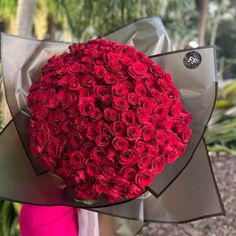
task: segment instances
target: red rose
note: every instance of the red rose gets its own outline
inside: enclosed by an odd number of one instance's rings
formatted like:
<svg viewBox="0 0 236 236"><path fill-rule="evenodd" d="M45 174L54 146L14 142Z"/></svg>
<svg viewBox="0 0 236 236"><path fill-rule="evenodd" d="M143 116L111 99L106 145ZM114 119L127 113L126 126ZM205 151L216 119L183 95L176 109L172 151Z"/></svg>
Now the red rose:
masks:
<svg viewBox="0 0 236 236"><path fill-rule="evenodd" d="M78 105L78 109L79 109L81 115L84 116L91 116L95 111L94 98L92 97L85 97L87 98L83 97L85 98L80 99L80 101Z"/></svg>
<svg viewBox="0 0 236 236"><path fill-rule="evenodd" d="M49 141L50 131L47 126L43 127L42 125L42 128L38 129L34 129L30 130L30 133L32 136L33 137L37 140L37 143L42 144L43 144L47 143L48 139Z"/></svg>
<svg viewBox="0 0 236 236"><path fill-rule="evenodd" d="M77 131L82 132L86 130L88 123L85 119L86 118L80 117L76 117L73 122L74 122L75 128Z"/></svg>
<svg viewBox="0 0 236 236"><path fill-rule="evenodd" d="M116 190L121 193L124 193L128 191L128 186L129 188L130 183L129 181L123 178L118 178L120 177L113 179L112 182L112 187L115 191Z"/></svg>
<svg viewBox="0 0 236 236"><path fill-rule="evenodd" d="M46 170L51 171L55 168L56 163L54 159L49 157L50 156L44 155L40 155L39 159L42 164L46 169Z"/></svg>
<svg viewBox="0 0 236 236"><path fill-rule="evenodd" d="M91 151L95 148L95 144L92 142L85 142L82 146L81 148L82 154L83 152L86 157L90 155Z"/></svg>
<svg viewBox="0 0 236 236"><path fill-rule="evenodd" d="M191 123L192 116L188 113L184 111L182 111L180 115L181 119L187 127L188 125L189 127L190 121Z"/></svg>
<svg viewBox="0 0 236 236"><path fill-rule="evenodd" d="M150 89L154 89L152 88L156 87L156 85L157 79L151 75L149 74L148 74L146 79L145 80L145 85L148 90Z"/></svg>
<svg viewBox="0 0 236 236"><path fill-rule="evenodd" d="M125 179L127 179L134 178L134 177L137 172L137 171L134 167L130 166L124 166L120 169L119 174Z"/></svg>
<svg viewBox="0 0 236 236"><path fill-rule="evenodd" d="M100 194L107 191L108 186L108 182L104 180L96 180L94 185L93 188L98 194Z"/></svg>
<svg viewBox="0 0 236 236"><path fill-rule="evenodd" d="M93 66L90 64L82 64L81 67L81 72L85 73L83 74L87 74L91 73L92 69L93 71Z"/></svg>
<svg viewBox="0 0 236 236"><path fill-rule="evenodd" d="M179 121L181 122L179 122L177 121L173 123L173 130L176 131L176 132L181 134L184 130L186 128L186 124L184 124L184 122Z"/></svg>
<svg viewBox="0 0 236 236"><path fill-rule="evenodd" d="M184 143L187 143L189 140L192 134L192 130L189 128L185 128L187 129L184 129L181 135L181 137Z"/></svg>
<svg viewBox="0 0 236 236"><path fill-rule="evenodd" d="M126 97L127 93L128 95L128 91L127 89L123 83L115 83L117 84L113 85L111 90L113 95L113 96L122 97Z"/></svg>
<svg viewBox="0 0 236 236"><path fill-rule="evenodd" d="M35 119L37 120L41 120L45 118L48 113L48 110L45 104L41 103L37 103L39 104L36 104L32 106L31 107L30 112L30 116Z"/></svg>
<svg viewBox="0 0 236 236"><path fill-rule="evenodd" d="M169 83L173 83L173 81L171 75L169 73L165 72L164 74L163 72L163 78Z"/></svg>
<svg viewBox="0 0 236 236"><path fill-rule="evenodd" d="M88 175L92 177L95 177L99 175L100 171L96 163L92 161L88 162L85 168Z"/></svg>
<svg viewBox="0 0 236 236"><path fill-rule="evenodd" d="M103 53L97 50L93 50L92 55L96 58L102 58L103 57Z"/></svg>
<svg viewBox="0 0 236 236"><path fill-rule="evenodd" d="M137 61L137 62L134 63L128 67L128 72L131 77L136 80L141 79L145 77L147 72L147 66L143 63Z"/></svg>
<svg viewBox="0 0 236 236"><path fill-rule="evenodd" d="M102 98L104 95L109 94L110 91L108 87L104 86L98 86L94 88L95 94L96 94L98 98Z"/></svg>
<svg viewBox="0 0 236 236"><path fill-rule="evenodd" d="M150 185L153 179L153 173L149 170L142 170L138 172L135 176L135 182L138 186L142 188Z"/></svg>
<svg viewBox="0 0 236 236"><path fill-rule="evenodd" d="M135 88L135 93L139 96L144 97L142 96L146 96L147 92L147 91L145 87L142 83L136 83Z"/></svg>
<svg viewBox="0 0 236 236"><path fill-rule="evenodd" d="M180 114L182 109L182 105L180 101L176 102L171 108L171 112L172 116L175 116Z"/></svg>
<svg viewBox="0 0 236 236"><path fill-rule="evenodd" d="M118 151L123 151L127 149L129 145L128 141L122 137L118 137L120 136L116 137L115 137L112 142L113 147Z"/></svg>
<svg viewBox="0 0 236 236"><path fill-rule="evenodd" d="M92 88L88 88L80 87L82 88L78 91L79 97L78 101L80 99L84 100L82 99L88 99L88 103L89 101L94 102L95 98L94 100L93 96L91 96L93 91Z"/></svg>
<svg viewBox="0 0 236 236"><path fill-rule="evenodd" d="M147 141L153 138L154 136L155 130L154 126L150 124L145 124L147 125L144 125L141 131L142 132L142 136L144 141Z"/></svg>
<svg viewBox="0 0 236 236"><path fill-rule="evenodd" d="M106 73L104 76L104 80L106 84L111 85L112 85L116 83L118 79L117 80L117 76L115 76L115 75L110 73Z"/></svg>
<svg viewBox="0 0 236 236"><path fill-rule="evenodd" d="M70 82L73 78L73 77L69 75L66 75L62 76L62 78L58 80L58 85L61 86L65 86L70 83Z"/></svg>
<svg viewBox="0 0 236 236"><path fill-rule="evenodd" d="M141 131L139 127L134 125L130 125L132 126L128 126L127 129L127 139L131 140L129 141L133 141L137 140L138 137L139 139L141 132Z"/></svg>
<svg viewBox="0 0 236 236"><path fill-rule="evenodd" d="M163 156L167 157L174 153L176 150L175 146L173 145L176 140L177 139L173 139L171 136L171 134L168 134L168 140L166 140L165 144L161 147L160 152L160 154L165 155ZM176 155L175 160L177 157Z"/></svg>
<svg viewBox="0 0 236 236"><path fill-rule="evenodd" d="M89 64L93 63L92 58L89 56L85 56L81 58L81 62L84 63L88 63Z"/></svg>
<svg viewBox="0 0 236 236"><path fill-rule="evenodd" d="M129 190L128 193L126 193L125 197L130 199L139 197L140 196L141 196L144 191L144 189L137 186L138 185L132 184L129 186Z"/></svg>
<svg viewBox="0 0 236 236"><path fill-rule="evenodd" d="M64 75L67 71L67 67L66 66L62 66L60 69L56 70L56 73L59 75Z"/></svg>
<svg viewBox="0 0 236 236"><path fill-rule="evenodd" d="M70 166L69 162L65 161L63 161L61 166L60 167L56 169L56 174L63 178L70 178L72 171L71 164Z"/></svg>
<svg viewBox="0 0 236 236"><path fill-rule="evenodd" d="M151 168L155 174L157 174L161 173L164 168L166 161L164 157L160 156L156 157L156 158L152 160L151 164Z"/></svg>
<svg viewBox="0 0 236 236"><path fill-rule="evenodd" d="M115 58L113 58L109 60L108 64L112 70L116 71L120 71L122 67L122 65L119 61L117 57Z"/></svg>
<svg viewBox="0 0 236 236"><path fill-rule="evenodd" d="M158 89L160 92L167 93L172 90L172 84L167 82L166 80L162 79L158 79L157 83Z"/></svg>
<svg viewBox="0 0 236 236"><path fill-rule="evenodd" d="M181 145L177 148L170 154L167 156L167 160L169 164L171 164L178 158L183 154L186 148L187 147L183 144Z"/></svg>
<svg viewBox="0 0 236 236"><path fill-rule="evenodd" d="M41 91L43 93L40 95L38 95L38 99L41 99L42 101L38 100L41 102L43 101L43 102L47 103L45 102L49 101L47 100L55 96L56 94L56 92L54 88L47 88L49 89L43 88L45 90Z"/></svg>
<svg viewBox="0 0 236 236"><path fill-rule="evenodd" d="M172 100L179 100L180 98L179 92L177 88L173 87L172 86L172 90L170 90L168 94Z"/></svg>
<svg viewBox="0 0 236 236"><path fill-rule="evenodd" d="M95 125L93 124L88 124L87 127L86 133L86 137L90 140L95 140L95 139L97 135L97 133L95 129Z"/></svg>
<svg viewBox="0 0 236 236"><path fill-rule="evenodd" d="M50 130L50 134L51 136L55 136L59 135L61 131L60 130L57 124L53 123L48 125L48 129Z"/></svg>
<svg viewBox="0 0 236 236"><path fill-rule="evenodd" d="M165 119L168 114L168 108L164 106L158 106L158 108L157 106L155 110L154 108L154 111L156 119L161 120Z"/></svg>
<svg viewBox="0 0 236 236"><path fill-rule="evenodd" d="M140 153L141 153L145 150L146 146L145 142L139 139L137 141L136 139L135 145L135 149Z"/></svg>
<svg viewBox="0 0 236 236"><path fill-rule="evenodd" d="M82 169L85 165L85 158L84 154L80 151L76 151L74 152L69 156L69 160L72 167L73 168L78 168Z"/></svg>
<svg viewBox="0 0 236 236"><path fill-rule="evenodd" d="M69 71L75 74L78 74L79 73L81 69L81 65L79 63L75 63L73 64L69 67Z"/></svg>
<svg viewBox="0 0 236 236"><path fill-rule="evenodd" d="M109 129L109 128L108 124L103 121L99 121L95 127L96 132L99 134L103 134L108 133Z"/></svg>
<svg viewBox="0 0 236 236"><path fill-rule="evenodd" d="M69 144L74 147L76 148L81 147L84 142L84 140L83 136L79 133L75 132L71 132L69 135Z"/></svg>
<svg viewBox="0 0 236 236"><path fill-rule="evenodd" d="M151 68L154 74L157 78L162 77L163 73L163 71L160 65L156 64L152 64L154 65L151 65Z"/></svg>
<svg viewBox="0 0 236 236"><path fill-rule="evenodd" d="M118 76L116 80L121 82L125 82L128 78L129 76L127 72L125 71L119 71L118 74ZM128 91L130 91L129 87L128 89L127 87Z"/></svg>
<svg viewBox="0 0 236 236"><path fill-rule="evenodd" d="M162 129L158 129L155 134L155 140L157 144L161 146L162 145L165 143L168 138L168 137L167 133L163 130Z"/></svg>
<svg viewBox="0 0 236 236"><path fill-rule="evenodd" d="M102 107L107 108L105 107L110 107L112 103L112 97L109 95L104 95L101 100L102 104Z"/></svg>
<svg viewBox="0 0 236 236"><path fill-rule="evenodd" d="M61 147L67 145L68 141L68 139L65 135L61 134L60 133L57 137L57 139L59 142Z"/></svg>
<svg viewBox="0 0 236 236"><path fill-rule="evenodd" d="M58 107L59 103L59 100L56 95L54 96L48 100L48 104L47 107L51 109L56 109L54 108Z"/></svg>
<svg viewBox="0 0 236 236"><path fill-rule="evenodd" d="M97 136L95 140L96 143L98 147L107 147L110 143L110 137L108 135L104 134L101 134Z"/></svg>
<svg viewBox="0 0 236 236"><path fill-rule="evenodd" d="M40 83L41 81L41 85L47 87L50 83L50 76L46 75L42 75L41 79Z"/></svg>
<svg viewBox="0 0 236 236"><path fill-rule="evenodd" d="M75 118L79 116L79 112L77 106L78 105L74 105L68 108L68 114L70 118Z"/></svg>
<svg viewBox="0 0 236 236"><path fill-rule="evenodd" d="M107 151L106 155L106 159L104 160L104 164L107 165L111 166L114 165L116 158L117 153L115 149L114 151L114 148L110 146Z"/></svg>
<svg viewBox="0 0 236 236"><path fill-rule="evenodd" d="M105 197L108 202L115 203L119 201L121 197L121 193L117 190L112 189L109 187L106 192L105 194L104 192L105 196Z"/></svg>
<svg viewBox="0 0 236 236"><path fill-rule="evenodd" d="M94 72L98 79L100 79L104 78L104 76L106 73L106 69L103 67L105 66L95 65L94 70Z"/></svg>
<svg viewBox="0 0 236 236"><path fill-rule="evenodd" d="M81 85L85 87L92 87L96 84L95 83L93 76L89 75L85 75L85 77L84 75L81 81Z"/></svg>
<svg viewBox="0 0 236 236"><path fill-rule="evenodd" d="M125 132L125 127L123 123L119 121L115 121L115 122L111 124L110 128L110 132L111 132L113 136L122 136Z"/></svg>
<svg viewBox="0 0 236 236"><path fill-rule="evenodd" d="M138 119L140 123L148 123L149 117L150 117L149 113L145 108L139 107L137 109L137 113Z"/></svg>
<svg viewBox="0 0 236 236"><path fill-rule="evenodd" d="M121 115L121 120L124 124L128 126L129 125L134 125L136 121L135 115L133 111L129 110L122 112Z"/></svg>
<svg viewBox="0 0 236 236"><path fill-rule="evenodd" d="M150 112L153 110L154 106L154 104L151 98L147 97L141 97L139 100L139 106L143 107L145 109Z"/></svg>
<svg viewBox="0 0 236 236"><path fill-rule="evenodd" d="M59 158L61 154L60 151L60 147L58 141L54 138L51 137L48 141L46 149L46 151L49 157L58 158Z"/></svg>
<svg viewBox="0 0 236 236"><path fill-rule="evenodd" d="M124 65L130 65L134 62L133 61L129 56L125 55L124 55L121 60L121 63Z"/></svg>
<svg viewBox="0 0 236 236"><path fill-rule="evenodd" d="M147 169L151 161L151 160L148 154L147 153L143 153L140 157L138 161L138 166L140 170Z"/></svg>
<svg viewBox="0 0 236 236"><path fill-rule="evenodd" d="M67 120L64 122L63 123L61 127L61 130L68 133L72 131L74 129L74 125L72 121L68 120Z"/></svg>
<svg viewBox="0 0 236 236"><path fill-rule="evenodd" d="M95 162L100 164L101 163L102 163L105 157L106 152L105 151L104 149L99 147L95 147L92 151L90 155L91 159L93 159Z"/></svg>
<svg viewBox="0 0 236 236"><path fill-rule="evenodd" d="M169 138L168 141L169 143L163 146L163 152L167 158L168 163L173 163L176 159L182 155L186 147L186 146L182 141L175 133L171 132L169 132L168 137Z"/></svg>
<svg viewBox="0 0 236 236"><path fill-rule="evenodd" d="M76 103L77 101L77 97L76 93L71 91L71 92L66 93L66 95L62 98L61 103L63 109L64 107L64 109L69 107Z"/></svg>
<svg viewBox="0 0 236 236"><path fill-rule="evenodd" d="M124 111L128 110L129 106L127 101L126 98L122 97L113 97L113 104L112 104L114 109L118 110L119 111Z"/></svg>
<svg viewBox="0 0 236 236"><path fill-rule="evenodd" d="M82 186L79 186L79 187L76 192L76 196L79 200L80 199L92 200L96 198L97 194L91 187L90 185L86 185Z"/></svg>
<svg viewBox="0 0 236 236"><path fill-rule="evenodd" d="M151 90L149 91L151 96L157 100L159 100L159 96L160 92L158 90L151 88L153 89L149 89Z"/></svg>
<svg viewBox="0 0 236 236"><path fill-rule="evenodd" d="M61 101L62 101L67 94L67 92L68 92L66 88L61 88L57 94L58 99Z"/></svg>
<svg viewBox="0 0 236 236"><path fill-rule="evenodd" d="M87 175L86 174L85 170L81 169L83 170L77 170L74 178L75 178L76 183L80 185L87 183L86 182Z"/></svg>
<svg viewBox="0 0 236 236"><path fill-rule="evenodd" d="M103 116L102 112L98 109L94 109L96 110L92 113L91 112L91 117L89 118L92 118L93 122L97 122L97 121L101 120L102 116Z"/></svg>
<svg viewBox="0 0 236 236"><path fill-rule="evenodd" d="M150 144L148 144L146 145L147 151L147 153L150 158L156 158L158 156L159 152L159 150L157 146L154 146Z"/></svg>
<svg viewBox="0 0 236 236"><path fill-rule="evenodd" d="M106 120L112 122L117 121L119 116L118 117L118 112L115 110L111 108L105 108L104 111L104 116Z"/></svg>
<svg viewBox="0 0 236 236"><path fill-rule="evenodd" d="M68 89L74 91L79 91L81 89L81 85L80 85L79 81L78 81L74 79L75 80L71 80L68 85Z"/></svg>
<svg viewBox="0 0 236 236"><path fill-rule="evenodd" d="M132 165L136 163L139 157L138 154L135 149L128 149L123 151L122 151L119 156L119 159L118 160L121 165Z"/></svg>
<svg viewBox="0 0 236 236"><path fill-rule="evenodd" d="M106 178L111 179L115 178L117 174L117 173L116 169L111 166L104 166L102 170L102 173Z"/></svg>
<svg viewBox="0 0 236 236"><path fill-rule="evenodd" d="M128 103L129 103L134 106L137 106L139 99L138 95L135 93L129 93L128 96Z"/></svg>
<svg viewBox="0 0 236 236"><path fill-rule="evenodd" d="M157 99L163 106L167 107L172 108L173 104L173 101L177 103L177 101L172 99L169 95L170 94L162 93L158 92Z"/></svg>

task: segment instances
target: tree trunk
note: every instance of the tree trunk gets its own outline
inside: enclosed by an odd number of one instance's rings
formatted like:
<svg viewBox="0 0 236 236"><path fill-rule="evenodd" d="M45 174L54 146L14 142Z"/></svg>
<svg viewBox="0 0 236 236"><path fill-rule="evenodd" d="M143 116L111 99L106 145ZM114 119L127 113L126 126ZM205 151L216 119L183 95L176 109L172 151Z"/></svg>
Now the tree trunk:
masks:
<svg viewBox="0 0 236 236"><path fill-rule="evenodd" d="M216 36L217 36L217 32L219 24L219 23L221 19L222 6L221 5L217 7L219 8L217 9L215 19L213 21L212 31L211 36L210 43L211 45L215 44Z"/></svg>
<svg viewBox="0 0 236 236"><path fill-rule="evenodd" d="M201 19L199 27L199 44L200 46L205 45L205 37L207 22L208 14L208 10L209 0L204 0L202 1L201 12Z"/></svg>
<svg viewBox="0 0 236 236"><path fill-rule="evenodd" d="M32 33L33 23L33 18L35 7L35 0L18 0L17 15L17 35L27 37L31 37Z"/></svg>

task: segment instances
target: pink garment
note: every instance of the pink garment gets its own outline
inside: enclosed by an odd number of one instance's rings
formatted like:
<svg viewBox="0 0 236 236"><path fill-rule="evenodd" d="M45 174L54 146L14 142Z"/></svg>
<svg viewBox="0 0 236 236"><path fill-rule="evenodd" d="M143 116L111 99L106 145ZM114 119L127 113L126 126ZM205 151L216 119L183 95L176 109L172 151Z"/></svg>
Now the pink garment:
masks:
<svg viewBox="0 0 236 236"><path fill-rule="evenodd" d="M21 235L24 236L78 236L78 223L77 208L68 207L62 206L38 206L28 205L24 204L22 207L19 220L20 226Z"/></svg>

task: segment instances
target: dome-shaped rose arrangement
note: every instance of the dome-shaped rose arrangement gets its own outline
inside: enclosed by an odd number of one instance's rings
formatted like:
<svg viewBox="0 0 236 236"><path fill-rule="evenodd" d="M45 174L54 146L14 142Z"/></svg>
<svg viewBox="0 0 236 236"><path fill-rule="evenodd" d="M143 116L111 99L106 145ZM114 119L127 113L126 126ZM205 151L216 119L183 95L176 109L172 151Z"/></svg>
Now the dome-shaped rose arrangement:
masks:
<svg viewBox="0 0 236 236"><path fill-rule="evenodd" d="M62 178L67 186L73 189L78 199L96 199L101 196L110 202L116 202L124 198L130 199L138 197L145 191L145 187L150 185L155 175L162 171L166 163L173 163L184 151L192 133L189 127L191 115L184 110L177 90L174 86L171 76L162 69L144 54L132 47L101 39L96 39L88 42L69 46L69 51L57 56L53 56L43 68L41 76L31 86L28 98L28 103L30 110L30 125L29 129L30 141L30 149L33 155L40 160L45 167Z"/></svg>

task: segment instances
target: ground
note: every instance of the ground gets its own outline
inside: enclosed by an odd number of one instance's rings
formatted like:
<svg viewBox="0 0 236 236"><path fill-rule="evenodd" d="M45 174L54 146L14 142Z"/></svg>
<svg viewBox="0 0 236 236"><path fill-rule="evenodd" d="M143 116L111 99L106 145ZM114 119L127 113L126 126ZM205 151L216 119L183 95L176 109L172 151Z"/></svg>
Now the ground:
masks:
<svg viewBox="0 0 236 236"><path fill-rule="evenodd" d="M236 236L236 171L236 156L232 156L228 154L223 153L218 155L212 154L211 159L216 179L224 204L226 212L226 217L222 216L198 221L191 223L175 225L163 224L151 223L144 227L139 236Z"/></svg>

